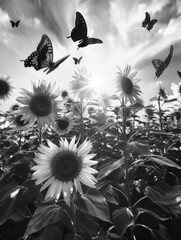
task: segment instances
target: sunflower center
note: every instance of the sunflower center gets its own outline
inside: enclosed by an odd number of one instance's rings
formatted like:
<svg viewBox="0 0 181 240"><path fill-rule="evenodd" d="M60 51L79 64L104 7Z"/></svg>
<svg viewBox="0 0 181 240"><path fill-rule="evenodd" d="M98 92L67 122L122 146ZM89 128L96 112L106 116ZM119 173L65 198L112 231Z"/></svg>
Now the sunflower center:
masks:
<svg viewBox="0 0 181 240"><path fill-rule="evenodd" d="M7 95L10 89L10 88L9 84L5 81L1 79L0 80L0 95Z"/></svg>
<svg viewBox="0 0 181 240"><path fill-rule="evenodd" d="M36 116L41 117L49 115L52 111L52 101L49 95L43 93L39 93L32 97L31 101L30 102L30 109Z"/></svg>
<svg viewBox="0 0 181 240"><path fill-rule="evenodd" d="M77 177L81 169L82 165L82 161L81 157L80 157L73 152L68 150L66 151L62 151L58 153L53 157L51 166L53 174L58 180L66 182L70 181Z"/></svg>
<svg viewBox="0 0 181 240"><path fill-rule="evenodd" d="M63 130L67 129L69 125L69 121L65 119L59 119L58 121L57 119L57 124L59 129L62 130Z"/></svg>
<svg viewBox="0 0 181 240"><path fill-rule="evenodd" d="M129 94L131 94L133 90L133 85L132 81L128 78L123 76L121 80L122 90L123 88L124 93Z"/></svg>
<svg viewBox="0 0 181 240"><path fill-rule="evenodd" d="M24 126L28 124L29 123L26 123L22 120L21 119L23 115L17 115L15 119L15 123L16 125L22 127L20 126Z"/></svg>
<svg viewBox="0 0 181 240"><path fill-rule="evenodd" d="M63 99L67 97L68 97L68 92L64 90L64 92L63 90L61 94Z"/></svg>

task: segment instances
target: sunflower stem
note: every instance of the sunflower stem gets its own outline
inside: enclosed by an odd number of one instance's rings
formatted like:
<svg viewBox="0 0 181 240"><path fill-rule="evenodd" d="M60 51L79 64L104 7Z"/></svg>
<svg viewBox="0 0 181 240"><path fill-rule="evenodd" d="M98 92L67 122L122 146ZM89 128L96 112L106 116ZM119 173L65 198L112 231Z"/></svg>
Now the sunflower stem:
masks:
<svg viewBox="0 0 181 240"><path fill-rule="evenodd" d="M128 167L129 169L128 162L128 155L126 151L125 150L124 156L125 154L125 165L126 177L125 186L128 199L128 207L131 206L130 190L129 187L129 172ZM123 100L123 109L122 107L123 113L123 137L126 144L127 144L126 133L126 116L124 102Z"/></svg>
<svg viewBox="0 0 181 240"><path fill-rule="evenodd" d="M158 97L158 101L159 115L160 129L161 131L163 127L162 126L162 113L161 106L160 102L161 102L160 96Z"/></svg>
<svg viewBox="0 0 181 240"><path fill-rule="evenodd" d="M80 108L81 106L80 113L81 122L80 125L80 136L81 134L80 141L80 145L84 140L84 130L83 115L83 103L81 100L81 103Z"/></svg>
<svg viewBox="0 0 181 240"><path fill-rule="evenodd" d="M77 239L76 238L76 223L75 212L74 197L75 191L75 187L73 183L73 190L71 194L70 205L70 207L72 211L72 215L73 229L73 240Z"/></svg>
<svg viewBox="0 0 181 240"><path fill-rule="evenodd" d="M41 145L42 141L42 135L43 131L42 130L42 126L39 131L39 145Z"/></svg>
<svg viewBox="0 0 181 240"><path fill-rule="evenodd" d="M125 188L128 200L128 208L131 207L131 199L130 190L129 173L129 162L128 164L129 159L127 151L124 151L125 161L125 169L126 175L125 184ZM125 142L125 145L127 145L126 130L126 113L125 109L124 98L122 100L122 105L123 121L123 138ZM132 240L134 239L133 234L132 228L130 228L130 239Z"/></svg>

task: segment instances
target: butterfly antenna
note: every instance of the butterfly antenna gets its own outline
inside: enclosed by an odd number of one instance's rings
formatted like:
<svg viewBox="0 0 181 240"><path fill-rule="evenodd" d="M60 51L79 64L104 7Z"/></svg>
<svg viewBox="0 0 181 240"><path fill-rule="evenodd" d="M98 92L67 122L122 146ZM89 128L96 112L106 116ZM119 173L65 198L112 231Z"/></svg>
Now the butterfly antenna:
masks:
<svg viewBox="0 0 181 240"><path fill-rule="evenodd" d="M71 38L71 36L69 36L66 38Z"/></svg>

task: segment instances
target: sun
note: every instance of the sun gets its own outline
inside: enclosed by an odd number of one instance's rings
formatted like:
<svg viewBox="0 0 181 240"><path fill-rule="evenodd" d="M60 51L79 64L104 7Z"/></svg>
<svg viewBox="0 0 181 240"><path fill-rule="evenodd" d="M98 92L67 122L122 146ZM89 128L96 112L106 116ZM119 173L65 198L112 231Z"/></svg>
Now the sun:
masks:
<svg viewBox="0 0 181 240"><path fill-rule="evenodd" d="M108 93L110 94L113 91L107 83L108 83L108 79L107 81L106 77L101 76L96 74L97 75L92 75L91 79L90 80L90 88L91 86L94 90L95 89L96 94L99 98L102 94Z"/></svg>

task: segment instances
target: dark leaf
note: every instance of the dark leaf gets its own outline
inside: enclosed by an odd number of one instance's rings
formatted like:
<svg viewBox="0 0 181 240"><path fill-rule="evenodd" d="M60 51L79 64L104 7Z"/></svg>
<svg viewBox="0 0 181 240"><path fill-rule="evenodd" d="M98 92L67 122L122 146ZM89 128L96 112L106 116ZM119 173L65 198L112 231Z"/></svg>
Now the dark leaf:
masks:
<svg viewBox="0 0 181 240"><path fill-rule="evenodd" d="M118 203L115 198L116 195L118 197L116 193L111 184L108 183L110 182L105 181L104 182L97 184L98 191L99 190L100 190L102 194L103 194L107 201L108 202L112 203L113 204L118 205Z"/></svg>
<svg viewBox="0 0 181 240"><path fill-rule="evenodd" d="M113 213L113 222L116 230L118 234L122 237L123 235L126 231L129 226L133 224L133 214L129 208L122 208L115 210Z"/></svg>
<svg viewBox="0 0 181 240"><path fill-rule="evenodd" d="M39 239L40 240L62 240L62 234L58 227L50 225L50 226L45 227L45 228L42 233Z"/></svg>
<svg viewBox="0 0 181 240"><path fill-rule="evenodd" d="M51 225L55 223L60 221L62 219L64 212L63 208L60 207L54 203L50 202L44 202L43 204L38 207L32 217L32 218L29 223L26 231L24 235L25 236L35 233L39 231L43 228L49 225Z"/></svg>
<svg viewBox="0 0 181 240"><path fill-rule="evenodd" d="M76 235L76 236L75 240L85 240L83 239L82 239L80 235Z"/></svg>
<svg viewBox="0 0 181 240"><path fill-rule="evenodd" d="M98 174L97 178L98 180L103 178L107 176L111 173L116 169L120 168L124 163L124 158L117 160L110 158L110 160L109 162L106 158L106 161L101 168L100 172Z"/></svg>
<svg viewBox="0 0 181 240"><path fill-rule="evenodd" d="M23 207L20 204L20 200L22 193L24 190L25 189L20 189L15 196L11 196L7 198L3 201L0 204L0 224L4 223L6 221L15 213L17 213L15 212L19 210Z"/></svg>
<svg viewBox="0 0 181 240"><path fill-rule="evenodd" d="M145 144L135 141L132 142L127 144L126 150L130 153L136 154L139 155L149 155L150 153L149 146L146 144Z"/></svg>
<svg viewBox="0 0 181 240"><path fill-rule="evenodd" d="M138 216L141 214L146 213L150 214L151 215L155 218L161 221L165 221L168 220L168 217L162 217L157 214L151 210L148 210L144 208L136 208Z"/></svg>
<svg viewBox="0 0 181 240"><path fill-rule="evenodd" d="M91 216L85 213L81 212L79 212L76 218L76 224L77 230L81 233L86 232L90 234L92 236L96 236L99 229L99 225L96 223L95 218L94 218Z"/></svg>
<svg viewBox="0 0 181 240"><path fill-rule="evenodd" d="M118 202L120 207L127 207L128 203L128 200L126 194L124 190L119 184L113 183L112 184L113 188L116 192L117 194L117 198L115 195L115 197Z"/></svg>
<svg viewBox="0 0 181 240"><path fill-rule="evenodd" d="M152 229L142 224L136 224L133 229L134 236L135 236L137 240L159 240L155 235Z"/></svg>
<svg viewBox="0 0 181 240"><path fill-rule="evenodd" d="M158 155L149 155L151 156L147 156L145 160L151 161L161 165L172 167L176 168L181 169L181 166L177 165L176 163L169 159L165 157Z"/></svg>
<svg viewBox="0 0 181 240"><path fill-rule="evenodd" d="M139 109L144 108L144 105L140 102L138 102L136 103L131 106L132 108L136 108Z"/></svg>
<svg viewBox="0 0 181 240"><path fill-rule="evenodd" d="M173 187L166 193L158 199L157 198L156 203L166 206L168 206L173 214L178 215L176 214L181 214L181 185L177 185Z"/></svg>
<svg viewBox="0 0 181 240"><path fill-rule="evenodd" d="M66 235L65 240L74 240L74 239L73 235L69 233L69 234Z"/></svg>
<svg viewBox="0 0 181 240"><path fill-rule="evenodd" d="M10 196L10 194L17 190L21 188L22 187L18 185L16 181L12 181L7 184L0 184L0 202L4 201L6 199Z"/></svg>
<svg viewBox="0 0 181 240"><path fill-rule="evenodd" d="M20 202L21 206L25 206L25 207L37 196L38 196L39 191L39 187L36 185L32 186L30 186L25 188L20 199Z"/></svg>
<svg viewBox="0 0 181 240"><path fill-rule="evenodd" d="M76 200L75 198L75 203L78 208L83 212L87 214L89 214L102 220L107 222L111 222L110 217L108 206L105 198L96 188L92 188L88 190L88 192L83 196L78 196Z"/></svg>
<svg viewBox="0 0 181 240"><path fill-rule="evenodd" d="M81 238L84 240L84 239L87 240L92 240L92 238L90 234L85 232L86 233L82 233L81 235Z"/></svg>

